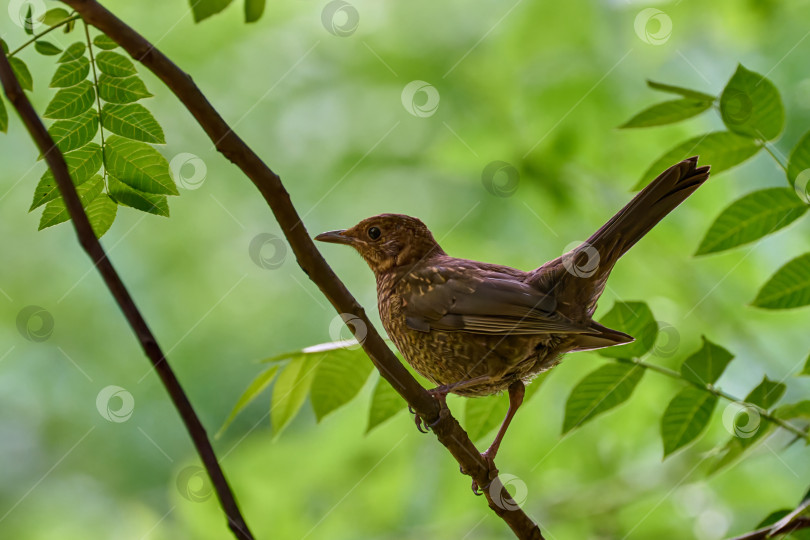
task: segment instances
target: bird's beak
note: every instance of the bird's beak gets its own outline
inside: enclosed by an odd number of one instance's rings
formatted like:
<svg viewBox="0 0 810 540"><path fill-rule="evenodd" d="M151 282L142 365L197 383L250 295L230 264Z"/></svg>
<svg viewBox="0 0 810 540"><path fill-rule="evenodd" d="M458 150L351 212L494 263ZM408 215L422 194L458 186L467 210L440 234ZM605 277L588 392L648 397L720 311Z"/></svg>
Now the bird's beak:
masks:
<svg viewBox="0 0 810 540"><path fill-rule="evenodd" d="M351 245L354 239L352 236L346 234L347 230L336 230L322 233L316 236L314 240L330 243L342 244Z"/></svg>

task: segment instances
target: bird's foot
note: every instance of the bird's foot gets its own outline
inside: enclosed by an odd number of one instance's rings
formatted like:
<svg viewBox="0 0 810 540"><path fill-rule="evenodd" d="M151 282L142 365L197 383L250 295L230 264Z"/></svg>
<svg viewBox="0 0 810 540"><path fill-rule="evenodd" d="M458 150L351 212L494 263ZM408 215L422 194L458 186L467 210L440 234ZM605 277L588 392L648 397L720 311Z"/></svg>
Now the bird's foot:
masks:
<svg viewBox="0 0 810 540"><path fill-rule="evenodd" d="M490 454L489 449L480 455L486 464L487 466L487 474L488 482L481 487L474 478L471 486L474 495L479 496L484 494L484 490L488 489L492 482L497 476L499 472L494 462L494 453Z"/></svg>
<svg viewBox="0 0 810 540"><path fill-rule="evenodd" d="M414 419L417 429L422 433L427 433L439 423L444 418L449 414L449 410L444 399L440 403L441 406L438 418L433 423L429 423L424 419L410 406L408 408L411 413L415 415Z"/></svg>

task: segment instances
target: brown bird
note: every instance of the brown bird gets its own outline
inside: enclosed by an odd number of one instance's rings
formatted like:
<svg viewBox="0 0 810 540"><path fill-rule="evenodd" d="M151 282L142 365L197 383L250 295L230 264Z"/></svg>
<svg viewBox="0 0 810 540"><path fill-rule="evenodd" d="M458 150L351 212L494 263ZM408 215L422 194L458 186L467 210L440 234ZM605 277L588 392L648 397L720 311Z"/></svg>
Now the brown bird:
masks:
<svg viewBox="0 0 810 540"><path fill-rule="evenodd" d="M406 360L421 374L438 386L430 392L443 402L448 392L466 396L484 396L508 389L510 407L492 445L482 454L492 468L501 441L523 397L527 381L556 365L565 352L590 350L633 342L632 336L600 325L591 319L612 267L621 256L709 178L709 166L697 167L697 156L670 167L648 185L582 245L528 273L505 266L451 257L442 250L427 227L418 219L400 214L384 214L368 218L349 229L327 232L316 236L316 240L353 246L364 259L376 276L379 310L383 326Z"/></svg>

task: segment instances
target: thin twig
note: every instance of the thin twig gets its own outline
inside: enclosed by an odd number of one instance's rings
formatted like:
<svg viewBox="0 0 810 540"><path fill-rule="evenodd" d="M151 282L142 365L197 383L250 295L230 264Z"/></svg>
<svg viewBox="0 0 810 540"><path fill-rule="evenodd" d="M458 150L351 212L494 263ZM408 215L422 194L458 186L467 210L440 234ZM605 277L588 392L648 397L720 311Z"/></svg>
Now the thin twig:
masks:
<svg viewBox="0 0 810 540"><path fill-rule="evenodd" d="M57 23L46 30L40 33L35 35L16 49L8 54L8 57L11 58L24 49L29 45L33 43L40 38L46 35L56 29L80 18L80 15L73 15Z"/></svg>
<svg viewBox="0 0 810 540"><path fill-rule="evenodd" d="M615 359L621 362L631 362L643 368L654 371L674 379L682 380L702 390L732 402L736 402L753 409L762 417L779 426L810 442L810 433L797 427L790 423L774 415L767 410L755 404L746 402L717 388L712 385L702 384L682 376L681 373L671 369L653 364L637 359Z"/></svg>
<svg viewBox="0 0 810 540"><path fill-rule="evenodd" d="M40 152L45 158L62 196L82 247L90 257L132 328L144 351L153 364L182 419L210 476L216 492L228 518L229 526L238 540L252 540L252 536L243 518L218 462L205 430L151 331L94 233L71 178L62 153L56 145L22 89L5 55L0 55L0 80L8 99L17 111Z"/></svg>
<svg viewBox="0 0 810 540"><path fill-rule="evenodd" d="M801 529L810 528L810 518L799 517L786 526L782 528L777 532L773 531L773 525L767 526L745 534L729 539L730 540L764 540L781 536Z"/></svg>
<svg viewBox="0 0 810 540"><path fill-rule="evenodd" d="M142 36L94 0L62 0L82 15L85 20L106 34L165 83L191 113L221 153L240 168L256 186L271 209L291 247L301 268L318 287L337 312L359 318L365 326L366 334L361 340L362 347L381 374L418 414L430 424L439 441L450 451L465 473L471 476L479 486L500 485L499 481L490 479L487 465L456 419L438 404L401 364L373 326L362 308L317 250L280 179L241 138L237 136L198 88L189 75L180 69ZM535 540L543 538L538 527L515 503L504 503L497 489L484 489L490 508L508 524L518 538ZM352 333L361 325L349 325Z"/></svg>

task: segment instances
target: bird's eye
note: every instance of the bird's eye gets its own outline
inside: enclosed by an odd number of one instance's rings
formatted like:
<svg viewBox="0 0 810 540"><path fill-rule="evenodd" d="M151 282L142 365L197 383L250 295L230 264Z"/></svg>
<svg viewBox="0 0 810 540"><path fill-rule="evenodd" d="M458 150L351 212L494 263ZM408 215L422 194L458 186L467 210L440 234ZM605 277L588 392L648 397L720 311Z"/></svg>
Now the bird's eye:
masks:
<svg viewBox="0 0 810 540"><path fill-rule="evenodd" d="M367 234L370 239L375 240L379 239L381 235L381 231L378 227L374 226L368 229Z"/></svg>

